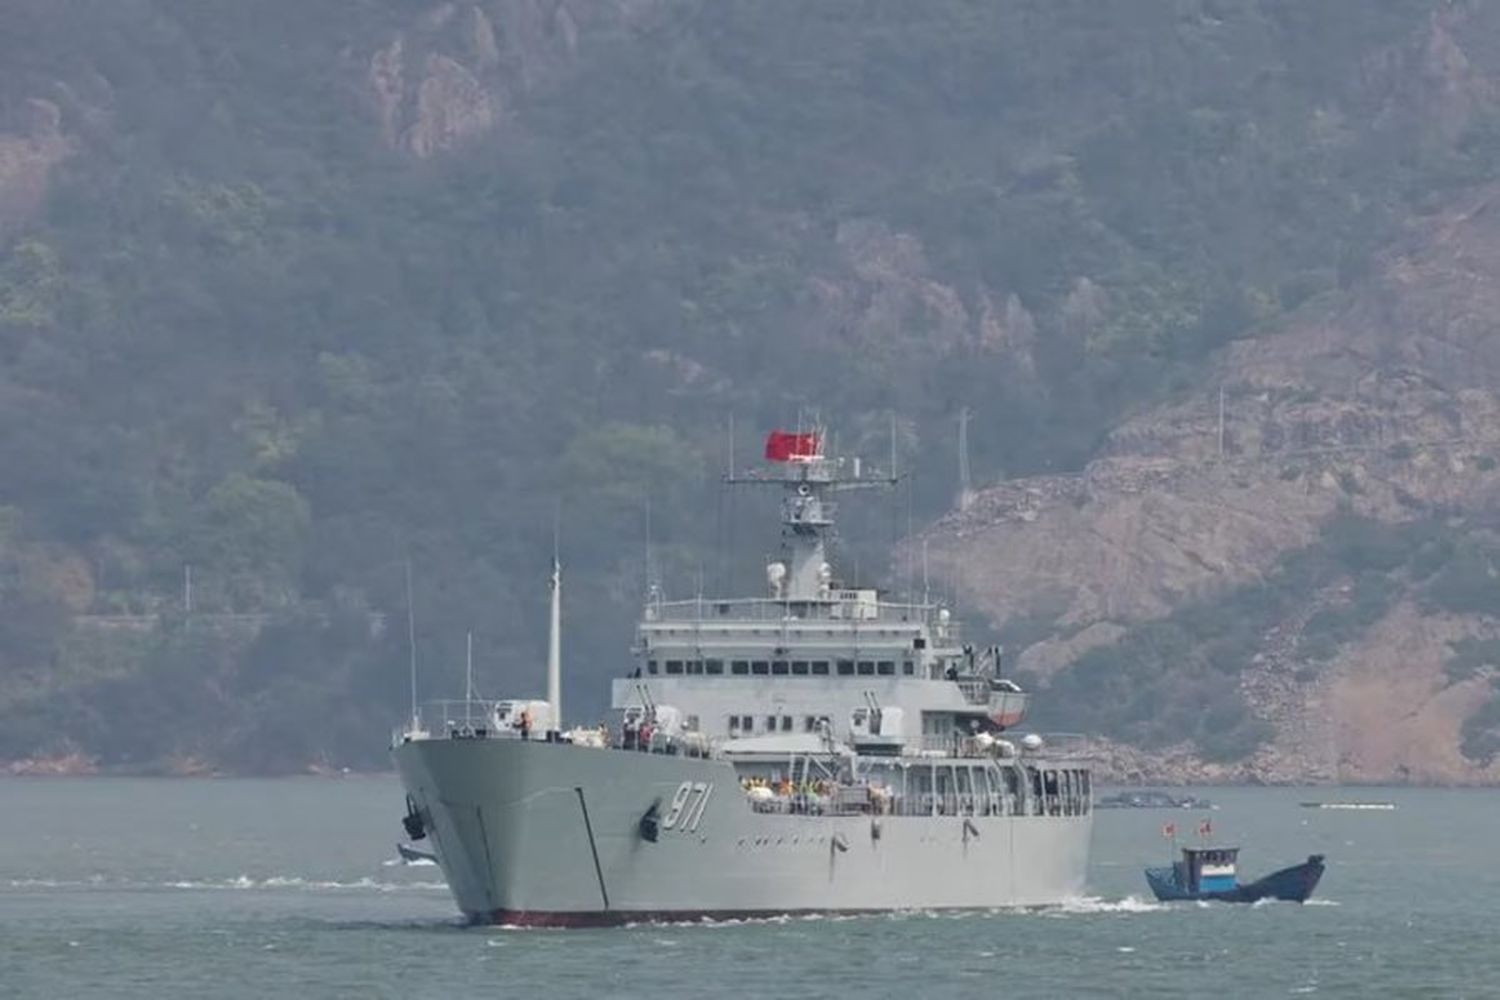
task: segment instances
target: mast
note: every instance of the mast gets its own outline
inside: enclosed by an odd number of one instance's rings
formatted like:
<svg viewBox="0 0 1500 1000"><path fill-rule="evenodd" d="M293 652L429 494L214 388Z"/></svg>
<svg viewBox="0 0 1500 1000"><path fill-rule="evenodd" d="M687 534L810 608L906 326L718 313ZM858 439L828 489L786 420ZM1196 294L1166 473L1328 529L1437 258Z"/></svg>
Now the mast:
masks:
<svg viewBox="0 0 1500 1000"><path fill-rule="evenodd" d="M405 562L405 584L407 611L411 716L411 729L414 733L419 727L417 692L417 663L412 586L412 574L410 557Z"/></svg>
<svg viewBox="0 0 1500 1000"><path fill-rule="evenodd" d="M473 690L472 673L473 661L472 654L473 650L472 631L467 631L466 638L466 705L473 702Z"/></svg>
<svg viewBox="0 0 1500 1000"><path fill-rule="evenodd" d="M550 707L552 731L561 731L560 671L560 593L561 589L560 562L555 554L550 581L550 604L547 670L547 699Z"/></svg>
<svg viewBox="0 0 1500 1000"><path fill-rule="evenodd" d="M725 481L731 484L779 487L782 492L781 515L784 562L773 563L767 568L774 599L795 602L827 600L833 572L827 560L827 542L834 529L834 505L829 495L850 490L889 487L897 481L889 474L865 474L858 459L847 462L826 456L824 449L825 431L820 427L810 431L787 432L773 431L767 439L766 459L785 470L779 475L728 475Z"/></svg>

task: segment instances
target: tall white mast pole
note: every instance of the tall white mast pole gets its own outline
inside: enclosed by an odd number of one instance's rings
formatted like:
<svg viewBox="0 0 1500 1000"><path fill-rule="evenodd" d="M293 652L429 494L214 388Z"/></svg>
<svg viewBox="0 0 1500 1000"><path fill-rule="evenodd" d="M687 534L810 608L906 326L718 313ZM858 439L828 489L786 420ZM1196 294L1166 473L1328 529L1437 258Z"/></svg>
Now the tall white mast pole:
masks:
<svg viewBox="0 0 1500 1000"><path fill-rule="evenodd" d="M473 661L472 654L473 650L472 631L466 632L466 703L471 703L473 700L473 692L472 673Z"/></svg>
<svg viewBox="0 0 1500 1000"><path fill-rule="evenodd" d="M560 563L555 554L550 584L551 593L547 671L547 694L552 720L552 729L561 732L560 675L561 670L560 657Z"/></svg>
<svg viewBox="0 0 1500 1000"><path fill-rule="evenodd" d="M417 694L417 662L415 636L411 562L409 556L405 563L405 583L407 610L411 710L411 728L414 733L419 725Z"/></svg>

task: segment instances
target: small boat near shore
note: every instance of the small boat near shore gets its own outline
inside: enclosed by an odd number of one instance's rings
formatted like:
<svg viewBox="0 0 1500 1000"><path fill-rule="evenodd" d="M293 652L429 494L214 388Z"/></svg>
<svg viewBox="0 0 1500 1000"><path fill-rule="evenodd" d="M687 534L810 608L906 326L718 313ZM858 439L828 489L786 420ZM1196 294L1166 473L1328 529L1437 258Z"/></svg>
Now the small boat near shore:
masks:
<svg viewBox="0 0 1500 1000"><path fill-rule="evenodd" d="M1304 801L1299 804L1303 808L1333 810L1355 810L1392 811L1397 808L1395 802L1385 801Z"/></svg>
<svg viewBox="0 0 1500 1000"><path fill-rule="evenodd" d="M1247 903L1270 899L1303 903L1312 895L1325 869L1324 855L1312 854L1305 862L1281 869L1253 882L1241 884L1237 876L1237 847L1182 848L1182 859L1169 866L1146 868L1145 873L1148 884L1159 901L1195 900Z"/></svg>

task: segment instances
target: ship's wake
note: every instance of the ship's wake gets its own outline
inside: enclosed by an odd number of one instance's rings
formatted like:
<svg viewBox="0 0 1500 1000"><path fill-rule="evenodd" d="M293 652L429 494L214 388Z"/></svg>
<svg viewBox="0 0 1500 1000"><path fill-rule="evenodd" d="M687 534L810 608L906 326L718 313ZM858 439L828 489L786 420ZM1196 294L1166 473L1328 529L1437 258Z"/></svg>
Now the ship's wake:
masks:
<svg viewBox="0 0 1500 1000"><path fill-rule="evenodd" d="M420 858L409 860L400 857L383 860L381 863L383 867L436 867L436 861L429 858Z"/></svg>
<svg viewBox="0 0 1500 1000"><path fill-rule="evenodd" d="M1056 905L1042 908L1040 912L1046 915L1068 916L1076 915L1117 914L1134 914L1164 912L1169 908L1162 903L1137 896L1127 896L1120 899L1107 899L1100 897L1078 897L1066 900Z"/></svg>
<svg viewBox="0 0 1500 1000"><path fill-rule="evenodd" d="M360 891L393 892L447 890L445 882L417 881L394 882L365 877L349 881L284 875L255 878L242 874L233 877L214 879L182 879L146 880L101 876L84 879L57 879L35 878L13 879L1 884L12 890L40 889L145 890L255 890L266 891L283 890L356 892Z"/></svg>

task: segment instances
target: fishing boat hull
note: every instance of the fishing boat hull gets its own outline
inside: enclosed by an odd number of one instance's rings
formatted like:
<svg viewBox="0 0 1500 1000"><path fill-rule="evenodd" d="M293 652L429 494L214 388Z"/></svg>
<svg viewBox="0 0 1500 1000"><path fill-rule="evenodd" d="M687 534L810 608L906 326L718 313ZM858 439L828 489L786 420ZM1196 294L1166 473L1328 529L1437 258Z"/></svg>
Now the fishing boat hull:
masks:
<svg viewBox="0 0 1500 1000"><path fill-rule="evenodd" d="M1215 901L1237 903L1251 903L1266 899L1304 903L1314 892L1323 874L1325 867L1323 855L1312 855L1306 862L1279 870L1253 882L1218 891L1192 891L1180 884L1178 867L1147 868L1145 873L1148 883L1158 901Z"/></svg>
<svg viewBox="0 0 1500 1000"><path fill-rule="evenodd" d="M723 760L589 748L559 742L493 740L416 740L395 747L397 769L459 908L471 922L550 926L589 926L647 920L687 920L806 913L848 913L916 909L973 909L1054 904L1083 894L1092 815L811 816L757 811L742 792L733 765ZM683 786L702 787L702 805L673 824L644 822L655 803L663 814Z"/></svg>

